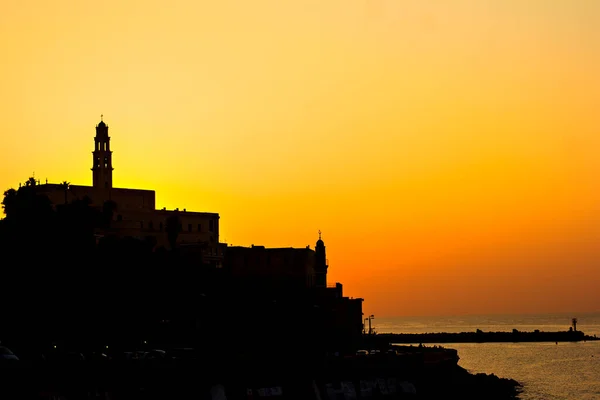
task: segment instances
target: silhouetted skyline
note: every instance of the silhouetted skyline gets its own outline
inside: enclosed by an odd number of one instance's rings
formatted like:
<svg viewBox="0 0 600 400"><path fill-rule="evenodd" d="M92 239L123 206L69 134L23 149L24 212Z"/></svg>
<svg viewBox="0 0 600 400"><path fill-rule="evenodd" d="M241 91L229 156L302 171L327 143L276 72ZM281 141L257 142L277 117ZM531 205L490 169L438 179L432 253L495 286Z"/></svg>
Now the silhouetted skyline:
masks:
<svg viewBox="0 0 600 400"><path fill-rule="evenodd" d="M2 339L14 346L22 357L33 359L53 353L55 348L63 356L66 351L89 354L100 351L117 355L149 347L141 345L150 343L156 348L171 350L178 347L190 347L217 360L269 351L283 351L292 341L308 355L319 358L332 351L354 353L362 340L362 300L345 297L342 284L328 285L325 246L320 234L314 248L288 249L242 248L198 241L189 243L179 239L185 232L180 221L185 220L187 212L172 211L162 230L140 229L139 223L131 227L125 211L132 210L134 198L121 196L127 205L111 199L111 194L124 190L135 193L135 189L117 189L105 185L103 179L96 181L97 187L63 187L65 194L50 200L56 185L40 184L32 177L18 188L5 191L2 202L7 217L0 221L0 252L7 261L1 270L3 281L11 283L1 292L0 301L13 304L4 310L0 328ZM78 189L89 190L90 196L77 197L68 192ZM140 215L152 217L155 210L137 209ZM265 329L260 314L269 315L270 327Z"/></svg>

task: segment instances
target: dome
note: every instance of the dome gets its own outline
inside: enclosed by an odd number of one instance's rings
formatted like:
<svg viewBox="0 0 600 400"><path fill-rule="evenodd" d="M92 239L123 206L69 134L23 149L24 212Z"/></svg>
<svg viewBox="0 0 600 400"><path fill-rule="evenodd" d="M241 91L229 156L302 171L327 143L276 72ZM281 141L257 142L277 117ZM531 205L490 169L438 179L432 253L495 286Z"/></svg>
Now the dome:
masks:
<svg viewBox="0 0 600 400"><path fill-rule="evenodd" d="M101 121L98 125L98 127L106 127L106 125L101 119Z"/></svg>

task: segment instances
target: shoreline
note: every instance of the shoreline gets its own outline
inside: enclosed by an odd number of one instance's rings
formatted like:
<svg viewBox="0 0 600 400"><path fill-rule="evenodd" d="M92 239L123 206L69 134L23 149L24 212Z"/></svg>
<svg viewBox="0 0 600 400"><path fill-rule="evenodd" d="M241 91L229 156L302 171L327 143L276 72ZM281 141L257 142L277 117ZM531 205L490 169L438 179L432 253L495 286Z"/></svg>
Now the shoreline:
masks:
<svg viewBox="0 0 600 400"><path fill-rule="evenodd" d="M457 350L440 346L388 346L367 355L360 354L312 356L302 352L262 352L255 348L225 354L217 352L209 353L196 349L187 354L190 358L128 359L115 358L93 359L56 358L45 360L26 360L0 365L0 371L10 384L0 389L0 393L12 386L8 392L39 398L46 396L80 396L97 390L107 399L135 397L141 399L156 398L146 396L159 394L165 398L185 398L192 394L205 397L219 386L229 400L247 400L249 392L255 400L260 397L301 398L309 400L342 400L378 397L391 400L410 398L429 400L441 398L507 400L518 399L523 387L521 383L513 379L467 370L458 364L459 356Z"/></svg>
<svg viewBox="0 0 600 400"><path fill-rule="evenodd" d="M501 378L493 374L473 373L453 363L433 363L413 362L403 357L388 357L383 354L372 357L335 357L321 362L304 364L302 359L271 357L262 360L248 359L232 363L225 359L216 364L207 361L177 360L145 362L110 362L28 363L0 369L9 384L0 389L3 394L11 386L10 392L35 396L82 395L96 391L106 398L133 397L143 399L155 398L159 394L165 398L185 398L192 394L207 396L217 386L223 389L227 399L247 399L250 392L253 398L264 397L270 390L270 397L289 398L303 398L310 400L356 399L378 397L393 400L411 398L426 400L444 398L456 398L462 400L481 399L504 400L517 399L522 387L520 383L512 379ZM306 368L298 368L298 362Z"/></svg>

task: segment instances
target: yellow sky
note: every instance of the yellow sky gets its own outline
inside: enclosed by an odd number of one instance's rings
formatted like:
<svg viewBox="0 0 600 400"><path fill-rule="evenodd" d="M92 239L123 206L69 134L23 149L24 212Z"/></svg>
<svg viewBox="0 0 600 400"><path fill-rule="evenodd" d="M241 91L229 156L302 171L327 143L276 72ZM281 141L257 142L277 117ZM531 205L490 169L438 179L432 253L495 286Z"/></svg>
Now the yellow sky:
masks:
<svg viewBox="0 0 600 400"><path fill-rule="evenodd" d="M158 205L221 213L221 239L235 245L312 246L321 228L330 260L330 280L343 281L347 295L365 298L365 312L383 316L600 310L600 156L600 27L600 2L593 0L430 0L335 0L103 1L6 1L0 14L0 112L2 143L0 150L0 187L6 190L32 174L43 180L90 184L94 128L103 113L112 139L115 186L156 189Z"/></svg>

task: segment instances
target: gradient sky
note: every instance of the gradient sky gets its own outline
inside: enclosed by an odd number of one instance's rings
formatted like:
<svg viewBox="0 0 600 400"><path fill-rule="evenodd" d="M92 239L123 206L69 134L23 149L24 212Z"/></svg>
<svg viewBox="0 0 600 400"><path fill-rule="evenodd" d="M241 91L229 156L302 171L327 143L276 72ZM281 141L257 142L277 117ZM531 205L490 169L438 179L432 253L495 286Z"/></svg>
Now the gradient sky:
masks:
<svg viewBox="0 0 600 400"><path fill-rule="evenodd" d="M327 246L331 280L344 282L346 295L365 298L364 311L381 316L600 311L600 65L600 2L596 0L277 0L63 1L7 0L0 11L0 188L15 187L33 173L42 181L90 184L94 128L103 113L112 139L115 186L157 190L157 206L221 213L221 240L235 245L314 246L320 228Z"/></svg>

